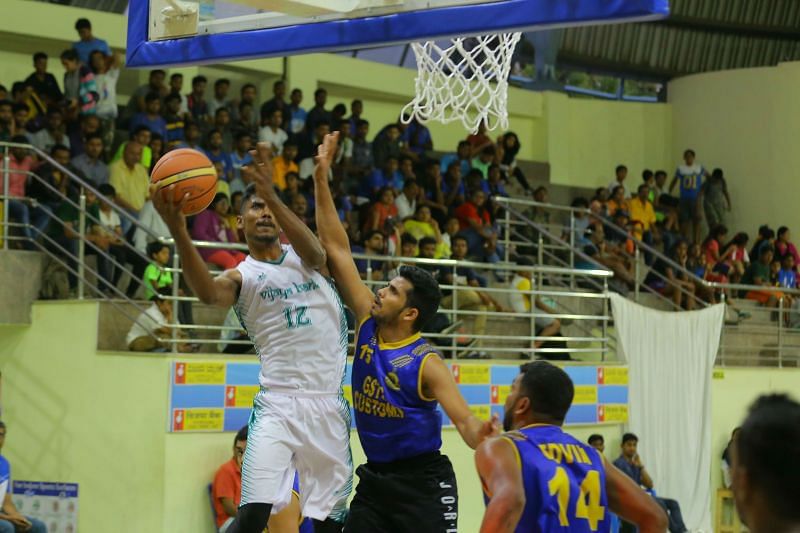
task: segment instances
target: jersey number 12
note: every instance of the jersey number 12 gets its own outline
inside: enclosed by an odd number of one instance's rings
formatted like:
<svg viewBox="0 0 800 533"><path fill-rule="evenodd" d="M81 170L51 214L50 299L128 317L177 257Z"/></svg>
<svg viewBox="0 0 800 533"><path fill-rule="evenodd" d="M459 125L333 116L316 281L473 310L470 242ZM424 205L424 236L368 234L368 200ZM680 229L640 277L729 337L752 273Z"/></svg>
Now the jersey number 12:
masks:
<svg viewBox="0 0 800 533"><path fill-rule="evenodd" d="M307 306L294 306L290 307L283 308L283 314L286 321L287 329L296 329L302 327L311 325L311 319L307 315Z"/></svg>

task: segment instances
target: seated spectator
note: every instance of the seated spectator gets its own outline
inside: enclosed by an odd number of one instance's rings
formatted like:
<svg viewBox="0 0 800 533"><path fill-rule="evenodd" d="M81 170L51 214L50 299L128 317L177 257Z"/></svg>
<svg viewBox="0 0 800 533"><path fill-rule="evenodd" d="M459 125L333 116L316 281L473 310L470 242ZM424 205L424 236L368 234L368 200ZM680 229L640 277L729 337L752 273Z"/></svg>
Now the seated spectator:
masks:
<svg viewBox="0 0 800 533"><path fill-rule="evenodd" d="M750 259L746 248L749 238L746 233L741 232L736 234L732 240L723 248L723 260L727 260L731 267L729 271L729 278L732 283L739 283L750 262Z"/></svg>
<svg viewBox="0 0 800 533"><path fill-rule="evenodd" d="M737 427L732 432L731 437L722 454L721 459L721 467L723 475L723 488L731 488L731 468L733 463L732 450L734 443L741 428Z"/></svg>
<svg viewBox="0 0 800 533"><path fill-rule="evenodd" d="M460 176L465 176L471 168L470 144L467 140L458 142L457 151L455 154L448 154L442 157L440 169L442 174L446 174L453 163L456 163L460 171Z"/></svg>
<svg viewBox="0 0 800 533"><path fill-rule="evenodd" d="M286 187L281 193L282 200L288 205L294 196L302 193L300 189L300 180L297 172L289 172L285 175Z"/></svg>
<svg viewBox="0 0 800 533"><path fill-rule="evenodd" d="M695 306L695 296L696 286L685 272L676 270L673 266L663 260L659 259L654 264L651 272L649 272L645 280L645 284L672 300L677 310L683 308L687 310L693 310ZM669 255L670 260L687 269L691 268L688 259L689 244L684 240L679 240Z"/></svg>
<svg viewBox="0 0 800 533"><path fill-rule="evenodd" d="M134 130L130 137L130 140L122 143L117 150L111 160L110 166L121 159L129 142L134 141L139 144L142 150L139 162L146 169L150 169L153 164L152 150L149 145L152 139L152 134L147 126L141 125ZM198 146L187 146L203 151Z"/></svg>
<svg viewBox="0 0 800 533"><path fill-rule="evenodd" d="M117 194L115 202L134 216L138 215L149 195L149 187L150 183L148 171L141 163L143 147L138 142L130 141L125 146L122 159L111 164L109 168L109 182L114 188ZM127 219L122 219L123 233L127 233L130 223Z"/></svg>
<svg viewBox="0 0 800 533"><path fill-rule="evenodd" d="M604 452L604 437L599 434L593 434L588 437L587 443L598 451L602 455Z"/></svg>
<svg viewBox="0 0 800 533"><path fill-rule="evenodd" d="M261 118L256 114L257 101L256 103L257 91L255 84L247 83L240 87L240 96L238 100L233 100L230 104L231 117L234 124L234 130L248 131L254 139L257 138L257 132Z"/></svg>
<svg viewBox="0 0 800 533"><path fill-rule="evenodd" d="M749 257L757 260L760 255L760 248L763 246L767 246L774 247L775 233L768 225L764 224L758 228L758 234L754 243L749 252Z"/></svg>
<svg viewBox="0 0 800 533"><path fill-rule="evenodd" d="M14 103L8 100L0 100L0 142L8 142L11 138L17 134L17 129L14 118L13 111Z"/></svg>
<svg viewBox="0 0 800 533"><path fill-rule="evenodd" d="M614 274L618 278L629 287L632 288L634 283L633 271L626 258L607 248L605 241L605 234L602 223L590 224L586 231L585 239L587 241L582 250L583 254L592 259L592 261L586 261L580 258L576 258L575 267L581 269L595 269L599 265L609 268Z"/></svg>
<svg viewBox="0 0 800 533"><path fill-rule="evenodd" d="M785 226L782 226L778 228L774 245L775 251L775 256L780 259L790 255L793 257L795 265L800 264L800 256L796 247L791 241L791 237L789 228Z"/></svg>
<svg viewBox="0 0 800 533"><path fill-rule="evenodd" d="M425 205L431 209L431 215L443 226L447 220L448 210L446 205L442 188L442 176L439 161L433 159L425 160L423 174L418 184L420 188L420 192L418 200L419 205Z"/></svg>
<svg viewBox="0 0 800 533"><path fill-rule="evenodd" d="M516 159L520 149L520 143L517 135L513 132L508 131L498 139L496 157L499 162L500 168L507 180L513 175L528 194L531 192L531 187L524 174L518 166Z"/></svg>
<svg viewBox="0 0 800 533"><path fill-rule="evenodd" d="M388 157L381 168L376 168L362 184L360 196L371 199L373 198L378 199L382 189L389 188L395 191L400 191L403 187L403 179L398 169L398 160L393 157Z"/></svg>
<svg viewBox="0 0 800 533"><path fill-rule="evenodd" d="M477 190L481 190L487 195L487 204L489 192L488 183L484 178L480 170L473 168L469 172L464 179L464 185L468 196L473 192Z"/></svg>
<svg viewBox="0 0 800 533"><path fill-rule="evenodd" d="M794 289L797 288L797 275L795 265L794 256L786 254L781 262L781 267L778 273L778 286L790 289Z"/></svg>
<svg viewBox="0 0 800 533"><path fill-rule="evenodd" d="M293 213L307 226L314 231L315 229L315 221L313 217L313 213L310 212L308 204L308 200L304 194L299 193L294 195L288 205Z"/></svg>
<svg viewBox="0 0 800 533"><path fill-rule="evenodd" d="M158 134L167 139L167 132L166 121L161 115L161 99L158 93L149 93L145 98L145 111L135 114L131 121L129 129L132 133L140 126L145 126L154 134Z"/></svg>
<svg viewBox="0 0 800 533"><path fill-rule="evenodd" d="M0 530L4 533L12 533L16 531L30 533L47 533L47 527L43 522L35 518L22 515L16 507L11 496L11 467L9 461L2 455L0 455ZM0 421L0 452L5 442L7 430L6 424Z"/></svg>
<svg viewBox="0 0 800 533"><path fill-rule="evenodd" d="M82 115L79 120L79 127L75 129L74 124L68 135L71 154L74 157L85 152L85 142L88 135L95 133L101 133L101 126L99 118L93 114L91 115Z"/></svg>
<svg viewBox="0 0 800 533"><path fill-rule="evenodd" d="M223 139L222 132L217 129L211 129L208 134L208 138L206 154L212 163L222 163L223 171L219 178L229 183L232 179L233 175L233 165L230 153L226 152L223 147Z"/></svg>
<svg viewBox="0 0 800 533"><path fill-rule="evenodd" d="M205 98L205 92L207 84L207 77L200 75L193 77L191 84L192 86L191 92L187 97L187 106L192 120L202 126L211 122L211 116L209 112L208 104Z"/></svg>
<svg viewBox="0 0 800 533"><path fill-rule="evenodd" d="M49 206L40 204L34 199L28 197L28 189L36 190L36 186L32 187L28 186L29 174L34 168L34 161L28 150L18 147L10 148L8 162L9 176L8 193L10 197L7 201L9 217L15 221L23 224L22 230L26 240L21 244L25 249L35 250L34 242L46 228L49 222L51 210ZM27 138L21 135L10 138L12 143L27 144ZM0 172L0 190L4 190L4 179Z"/></svg>
<svg viewBox="0 0 800 533"><path fill-rule="evenodd" d="M470 158L474 158L483 151L486 147L493 146L493 142L486 133L487 131L487 126L485 120L480 122L477 132L469 135L466 140L469 144L470 148Z"/></svg>
<svg viewBox="0 0 800 533"><path fill-rule="evenodd" d="M702 185L699 193L698 204L703 207L707 225L711 228L718 224L725 225L726 219L726 213L731 212L731 202L726 183L722 169L716 168L708 179Z"/></svg>
<svg viewBox="0 0 800 533"><path fill-rule="evenodd" d="M170 93L164 100L165 111L164 118L166 133L165 141L168 149L179 147L185 140L185 129L186 125L185 118L185 114L181 109L182 100L180 94Z"/></svg>
<svg viewBox="0 0 800 533"><path fill-rule="evenodd" d="M314 98L315 104L308 112L305 119L305 128L308 133L314 132L320 123L326 123L330 125L332 121L331 112L325 109L327 101L327 91L323 88L318 88L314 93ZM291 97L293 103L295 94L293 90ZM302 92L299 95L301 101L302 99Z"/></svg>
<svg viewBox="0 0 800 533"><path fill-rule="evenodd" d="M151 174L153 169L163 155L165 150L164 139L158 134L153 134L149 145L151 149L153 157L152 158L152 166L148 169Z"/></svg>
<svg viewBox="0 0 800 533"><path fill-rule="evenodd" d="M512 291L509 295L509 303L512 310L517 313L529 313L533 311L531 304L532 274L531 270L520 270L515 273L510 285ZM552 337L560 334L561 323L559 319L548 315L557 314L557 310L546 303L538 295L533 298L535 308L544 314L538 314L534 317L535 329L534 334L538 337ZM517 264L521 266L533 266L532 262L525 256L517 258ZM546 340L540 338L534 341L533 345L535 349L541 348ZM543 358L550 359L550 353L543 353Z"/></svg>
<svg viewBox="0 0 800 533"><path fill-rule="evenodd" d="M397 217L402 221L414 215L417 205L417 199L419 195L419 188L416 181L412 179L405 181L401 192L395 200L395 205L397 209Z"/></svg>
<svg viewBox="0 0 800 533"><path fill-rule="evenodd" d="M190 122L185 125L184 132L185 138L184 142L179 144L177 148L189 148L204 152L201 141L202 137L202 133L199 126L196 123Z"/></svg>
<svg viewBox="0 0 800 533"><path fill-rule="evenodd" d="M139 315L132 325L126 337L126 345L130 351L143 352L165 352L170 350L170 340L173 335L173 329L177 338L182 339L186 337L183 331L172 327L181 323L173 318L173 302L167 299L172 293L172 287L161 287L151 300L152 304ZM188 351L191 347L181 342L178 346L178 350L182 352Z"/></svg>
<svg viewBox="0 0 800 533"><path fill-rule="evenodd" d="M391 187L383 187L378 194L378 199L371 207L363 228L364 231L379 230L384 230L387 220L391 220L398 221L398 210L394 202L394 193Z"/></svg>
<svg viewBox="0 0 800 533"><path fill-rule="evenodd" d="M129 120L137 113L145 111L145 98L147 94L154 92L164 97L171 92L175 92L176 86L178 94L182 86L183 78L182 74L178 73L173 74L170 78L170 88L167 87L165 83L166 72L161 69L154 69L149 72L148 83L142 85L135 89L128 102L124 115L125 120Z"/></svg>
<svg viewBox="0 0 800 533"><path fill-rule="evenodd" d="M30 135L31 144L40 150L49 153L55 145L63 145L70 149L70 140L66 133L66 129L64 125L64 117L62 112L56 108L51 108L47 113L45 127L37 132Z"/></svg>
<svg viewBox="0 0 800 533"><path fill-rule="evenodd" d="M354 143L350 123L346 121L342 121L333 129L338 129L339 133L339 140L336 154L333 161L338 170L337 175L341 175L343 171L349 168L352 160Z"/></svg>
<svg viewBox="0 0 800 533"><path fill-rule="evenodd" d="M255 353L255 349L253 344L246 332L242 327L239 319L233 306L228 311L222 325L224 329L220 330L220 343L217 344L219 352L229 354L236 354ZM234 343L229 341L245 341L241 343Z"/></svg>
<svg viewBox="0 0 800 533"><path fill-rule="evenodd" d="M417 117L413 116L410 123L408 123L401 137L401 139L407 150L412 153L417 161L424 159L425 153L429 151L433 150L433 141L429 129L418 121Z"/></svg>
<svg viewBox="0 0 800 533"><path fill-rule="evenodd" d="M383 131L377 135L372 144L375 167L384 167L389 158L394 158L398 163L403 154L401 137L401 130L399 124L389 124Z"/></svg>
<svg viewBox="0 0 800 533"><path fill-rule="evenodd" d="M28 130L37 128L35 123L30 120L30 109L27 103L15 103L12 107L14 125L16 134L19 135L25 136L27 144L30 142ZM10 132L10 128L5 130Z"/></svg>
<svg viewBox="0 0 800 533"><path fill-rule="evenodd" d="M58 104L63 98L63 94L54 75L47 71L48 65L48 55L43 52L36 52L33 56L33 60L34 72L26 78L25 83L31 86L34 92L46 107L52 107Z"/></svg>
<svg viewBox="0 0 800 533"><path fill-rule="evenodd" d="M314 164L314 157L316 156L318 147L323 141L325 137L330 131L331 123L326 121L322 121L317 123L316 127L307 135L302 136L299 140L297 160L302 163L306 159L311 162L310 168L308 172L308 176L304 177L302 171L300 174L301 178L305 179L313 173Z"/></svg>
<svg viewBox="0 0 800 533"><path fill-rule="evenodd" d="M385 239L382 231L378 230L369 230L365 235L363 246L352 245L350 250L354 253L366 255L385 255ZM380 281L384 279L384 274L385 266L383 261L379 260L354 259L356 266L361 278L365 280Z"/></svg>
<svg viewBox="0 0 800 533"><path fill-rule="evenodd" d="M193 239L202 241L228 243L237 243L238 239L235 230L228 226L229 201L225 194L218 193L208 208L196 216L191 232ZM234 268L247 257L238 250L218 248L199 248L198 250L205 261L226 270Z"/></svg>
<svg viewBox="0 0 800 533"><path fill-rule="evenodd" d="M450 257L450 247L445 248L438 222L432 218L430 208L425 205L418 205L414 217L403 220L404 234L408 234L419 240L425 237L429 237L434 239L436 243L436 250L434 256L437 259ZM446 256L444 252L448 252Z"/></svg>
<svg viewBox="0 0 800 533"><path fill-rule="evenodd" d="M720 225L712 226L708 235L702 244L702 249L706 259L706 268L711 272L726 276L729 272L730 266L726 261L726 257L721 254L722 244L725 240L728 232L727 227ZM733 249L729 249L729 253L732 253Z"/></svg>
<svg viewBox="0 0 800 533"><path fill-rule="evenodd" d="M488 179L488 169L495 159L495 149L493 145L489 145L482 149L478 155L471 160L471 168L479 171L484 179Z"/></svg>
<svg viewBox="0 0 800 533"><path fill-rule="evenodd" d="M215 80L214 87L214 93L211 99L209 100L208 105L209 114L216 117L216 114L219 109L228 109L230 103L228 97L228 92L230 88L230 80L223 78Z"/></svg>
<svg viewBox="0 0 800 533"><path fill-rule="evenodd" d="M110 288L116 286L122 274L122 268L125 264L128 256L121 225L121 219L110 202L104 199L99 199L98 224L93 227L93 232L97 237L95 245L112 257L121 267L116 267L109 258L98 254L98 271L108 284L100 288L112 296L115 292ZM109 183L98 185L98 190L104 198L113 199L116 195L115 189Z"/></svg>
<svg viewBox="0 0 800 533"><path fill-rule="evenodd" d="M612 463L638 485L652 491L654 485L653 480L647 472L637 451L638 437L631 433L623 435L621 447L622 454ZM684 533L688 531L684 523L679 505L676 500L653 496L655 500L666 511L669 521L669 533ZM630 533L636 530L631 524L623 522L620 529L620 533Z"/></svg>
<svg viewBox="0 0 800 533"><path fill-rule="evenodd" d="M253 164L253 159L250 150L254 148L251 134L247 131L240 131L235 134L234 149L230 155L233 171L233 178L230 184L231 194L238 192L243 193L247 185L244 181L242 174L242 167ZM273 180L277 179L277 170L273 159Z"/></svg>
<svg viewBox="0 0 800 533"><path fill-rule="evenodd" d="M607 191L610 197L614 197L614 192L617 187L622 187L623 191L622 198L628 198L629 195L626 187L624 183L627 177L628 171L627 167L624 165L618 165L615 169L615 179L611 182L607 188Z"/></svg>
<svg viewBox="0 0 800 533"><path fill-rule="evenodd" d="M81 62L75 50L69 49L61 53L61 62L64 69L64 95L67 108L67 117L74 118L80 115L95 113L99 95L94 75L89 67Z"/></svg>
<svg viewBox="0 0 800 533"><path fill-rule="evenodd" d="M628 200L625 195L625 188L621 185L614 188L611 196L606 205L608 216L613 217L620 208L628 213L630 210L630 205Z"/></svg>
<svg viewBox="0 0 800 533"><path fill-rule="evenodd" d="M460 223L456 217L449 217L445 224L445 230L442 234L442 258L448 258L452 253L452 239L460 232Z"/></svg>
<svg viewBox="0 0 800 533"><path fill-rule="evenodd" d="M85 18L79 18L75 24L75 29L79 36L79 41L73 43L73 48L77 53L82 64L89 64L90 54L95 50L99 51L108 56L112 54L111 50L107 42L104 40L93 36L91 22Z"/></svg>
<svg viewBox="0 0 800 533"><path fill-rule="evenodd" d="M444 204L448 211L452 211L463 204L466 196L466 192L464 184L462 180L462 174L459 162L453 162L447 169L441 183L441 188Z"/></svg>
<svg viewBox="0 0 800 533"><path fill-rule="evenodd" d="M106 146L110 149L114 142L115 124L118 115L117 96L117 87L120 71L117 62L117 54L105 55L101 50L96 50L90 53L90 67L94 75L98 93L98 101L96 109L96 115L101 122L101 132Z"/></svg>
<svg viewBox="0 0 800 533"><path fill-rule="evenodd" d="M656 216L654 208L649 198L650 188L645 182L639 186L637 190L637 195L629 201L629 209L631 221L634 225L634 236L639 240L651 246L655 241L653 233L656 229ZM648 256L648 265L651 261Z"/></svg>
<svg viewBox="0 0 800 533"><path fill-rule="evenodd" d="M64 196L69 195L77 197L77 188L72 181L68 173L61 170L61 168L75 172L70 165L69 150L65 145L55 144L50 151L50 155L57 165L47 163L38 167L37 172L39 179L31 179L26 190L29 197L35 200L44 209L49 212L54 211L61 202Z"/></svg>
<svg viewBox="0 0 800 533"><path fill-rule="evenodd" d="M774 253L772 246L761 246L759 249L759 255L757 259L751 263L742 278L741 283L747 285L770 286L770 267ZM747 291L744 298L757 301L763 305L770 308L778 307L780 299L786 297L783 292L777 291L759 290L755 289Z"/></svg>
<svg viewBox="0 0 800 533"><path fill-rule="evenodd" d="M213 116L212 128L219 130L222 135L222 149L229 154L233 149L234 137L231 125L230 111L226 106L221 108L217 109Z"/></svg>
<svg viewBox="0 0 800 533"><path fill-rule="evenodd" d="M273 168L273 181L278 190L282 191L286 190L286 175L290 173L299 174L299 169L297 164L294 160L297 155L297 144L293 141L286 141L283 146L283 149L279 156L277 152L272 160Z"/></svg>
<svg viewBox="0 0 800 533"><path fill-rule="evenodd" d="M109 182L109 167L103 162L102 157L104 149L103 138L99 132L88 134L85 140L83 153L73 158L71 161L72 166L76 169L86 178L90 179L99 185Z"/></svg>
<svg viewBox="0 0 800 533"><path fill-rule="evenodd" d="M562 236L563 239L575 245L579 244L582 240L586 230L590 223L590 218L587 212L589 204L585 197L576 197L571 203L571 207L574 209L571 221L572 227L569 226L569 222L565 225ZM573 236L570 239L570 230Z"/></svg>
<svg viewBox="0 0 800 533"><path fill-rule="evenodd" d="M258 137L260 142L269 142L275 155L280 155L284 144L288 139L288 135L281 127L283 120L283 115L281 110L275 109L268 117L263 127L260 128Z"/></svg>
<svg viewBox="0 0 800 533"><path fill-rule="evenodd" d="M397 248L395 256L400 257L415 258L418 254L418 239L409 233L402 233L400 241L400 246ZM408 263L400 262L394 262L391 264L392 268L387 272L386 279L390 280L393 279L399 275L400 268L404 266L417 266Z"/></svg>
<svg viewBox="0 0 800 533"><path fill-rule="evenodd" d="M490 164L488 171L488 178L486 184L485 191L489 199L490 209L494 218L502 211L499 204L494 199L494 197L510 197L505 188L499 165L495 164Z"/></svg>
<svg viewBox="0 0 800 533"><path fill-rule="evenodd" d="M302 90L295 88L290 92L290 101L287 109L288 133L294 136L300 135L306 130L307 112L300 104L302 103L303 95Z"/></svg>
<svg viewBox="0 0 800 533"><path fill-rule="evenodd" d="M497 246L497 232L493 226L488 209L486 207L486 194L481 190L477 190L471 193L470 199L455 210L455 215L458 219L460 224L460 231L469 242L469 255L491 262L499 261Z"/></svg>
<svg viewBox="0 0 800 533"><path fill-rule="evenodd" d="M361 177L365 176L371 172L374 166L374 160L372 148L372 144L367 138L369 131L369 122L363 119L357 121L353 141L353 154L351 162L347 172L351 176L356 180Z"/></svg>

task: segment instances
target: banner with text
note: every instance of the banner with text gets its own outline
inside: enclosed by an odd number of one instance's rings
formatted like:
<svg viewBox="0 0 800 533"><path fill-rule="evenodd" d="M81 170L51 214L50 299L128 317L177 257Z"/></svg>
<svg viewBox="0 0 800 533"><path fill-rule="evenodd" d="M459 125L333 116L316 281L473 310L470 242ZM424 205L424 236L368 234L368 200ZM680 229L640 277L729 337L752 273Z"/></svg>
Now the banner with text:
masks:
<svg viewBox="0 0 800 533"><path fill-rule="evenodd" d="M45 523L48 533L76 533L78 529L78 484L73 483L41 482L14 480L12 484L12 500L18 511L23 515L39 519Z"/></svg>
<svg viewBox="0 0 800 533"><path fill-rule="evenodd" d="M233 432L247 425L254 396L259 389L258 383L259 363L184 361L176 361L171 366L170 422L169 432ZM611 423L617 424L626 422L628 417L628 368L623 366L576 366L565 365L564 369L573 381L575 388L575 399L566 419L566 425ZM513 380L519 372L519 366L513 365L466 363L449 363L455 379L471 410L481 419L487 419L496 412L502 420L504 404ZM352 407L351 366L348 362L344 391L345 396ZM452 424L443 412L443 423L447 426Z"/></svg>

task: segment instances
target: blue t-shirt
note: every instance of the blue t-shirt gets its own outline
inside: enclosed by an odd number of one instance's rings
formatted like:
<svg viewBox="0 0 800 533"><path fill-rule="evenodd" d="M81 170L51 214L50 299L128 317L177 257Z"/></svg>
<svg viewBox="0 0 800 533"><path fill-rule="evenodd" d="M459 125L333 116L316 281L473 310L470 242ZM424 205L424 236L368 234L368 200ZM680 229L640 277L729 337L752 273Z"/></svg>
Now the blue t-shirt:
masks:
<svg viewBox="0 0 800 533"><path fill-rule="evenodd" d="M227 182L232 173L234 169L230 154L222 150L217 154L213 154L210 150L206 150L206 154L212 163L222 162L224 175L219 177Z"/></svg>
<svg viewBox="0 0 800 533"><path fill-rule="evenodd" d="M689 167L682 165L677 168L676 173L680 183L680 198L692 200L696 199L701 189L705 174L705 170L699 163Z"/></svg>
<svg viewBox="0 0 800 533"><path fill-rule="evenodd" d="M89 41L80 41L73 43L73 49L77 52L80 62L88 66L91 53L95 50L98 50L102 52L107 56L111 56L111 51L109 46L105 40L97 38L94 38Z"/></svg>
<svg viewBox="0 0 800 533"><path fill-rule="evenodd" d="M636 466L631 463L624 458L624 456L620 456L615 460L613 464L635 482L637 485L641 486L642 477L641 472L642 472L642 468Z"/></svg>
<svg viewBox="0 0 800 533"><path fill-rule="evenodd" d="M149 119L146 113L137 113L131 120L129 131L134 132L138 126L145 126L154 134L159 134L166 143L168 139L167 130L167 125L165 120L163 117L159 116L154 119Z"/></svg>
<svg viewBox="0 0 800 533"><path fill-rule="evenodd" d="M778 284L782 287L793 289L797 286L796 278L796 274L794 271L790 270L781 269L778 274Z"/></svg>
<svg viewBox="0 0 800 533"><path fill-rule="evenodd" d="M606 474L602 458L596 450L564 432L558 426L535 424L500 436L512 444L517 452L525 494L525 506L515 531L519 533L608 533L610 529L610 518L606 488ZM491 493L484 495L487 501L491 501Z"/></svg>
<svg viewBox="0 0 800 533"><path fill-rule="evenodd" d="M11 486L11 471L9 462L0 454L0 502L4 501L5 495L10 492Z"/></svg>
<svg viewBox="0 0 800 533"><path fill-rule="evenodd" d="M236 151L233 151L230 155L231 162L233 171L233 180L241 179L241 168L244 166L250 165L253 163L253 159L249 152L245 153L244 157L240 157Z"/></svg>
<svg viewBox="0 0 800 533"><path fill-rule="evenodd" d="M385 343L380 340L375 320L369 316L358 328L355 355L352 367L352 380L353 402L357 431L368 462L387 463L438 451L441 446L442 414L437 410L438 402L434 399L424 397L421 385L421 376L426 360L430 357L440 357L433 347L418 333L404 340L392 343Z"/></svg>
<svg viewBox="0 0 800 533"><path fill-rule="evenodd" d="M451 164L459 160L457 154L449 154L444 156L443 156L440 162L441 172L443 176ZM465 160L461 160L460 164L460 168L462 177L466 176L471 169L471 164L468 158Z"/></svg>

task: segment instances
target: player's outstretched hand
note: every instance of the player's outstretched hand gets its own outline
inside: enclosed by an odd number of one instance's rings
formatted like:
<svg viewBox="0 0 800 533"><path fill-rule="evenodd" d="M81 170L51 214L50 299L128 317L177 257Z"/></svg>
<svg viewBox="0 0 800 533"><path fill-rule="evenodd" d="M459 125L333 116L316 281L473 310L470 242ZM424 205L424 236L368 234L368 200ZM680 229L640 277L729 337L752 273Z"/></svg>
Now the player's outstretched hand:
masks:
<svg viewBox="0 0 800 533"><path fill-rule="evenodd" d="M339 132L334 132L326 135L322 143L319 145L316 160L317 166L315 170L315 177L327 179L329 171L336 153L338 144Z"/></svg>
<svg viewBox="0 0 800 533"><path fill-rule="evenodd" d="M492 416L490 420L483 423L479 433L479 441L481 442L486 439L497 436L500 434L499 416L495 412Z"/></svg>
<svg viewBox="0 0 800 533"><path fill-rule="evenodd" d="M246 182L251 182L255 184L256 191L260 197L265 198L274 191L272 152L271 144L267 142L258 142L256 149L249 152L253 160L253 164L242 167L241 171Z"/></svg>
<svg viewBox="0 0 800 533"><path fill-rule="evenodd" d="M160 215L170 230L176 228L185 227L185 216L182 211L187 202L190 195L187 191L182 198L177 201L175 199L175 184L169 185L163 192L156 183L150 186L150 198L156 210ZM165 196L171 200L165 199Z"/></svg>

